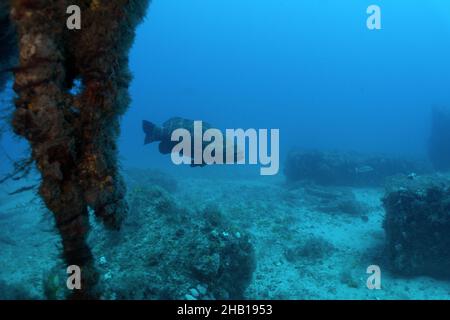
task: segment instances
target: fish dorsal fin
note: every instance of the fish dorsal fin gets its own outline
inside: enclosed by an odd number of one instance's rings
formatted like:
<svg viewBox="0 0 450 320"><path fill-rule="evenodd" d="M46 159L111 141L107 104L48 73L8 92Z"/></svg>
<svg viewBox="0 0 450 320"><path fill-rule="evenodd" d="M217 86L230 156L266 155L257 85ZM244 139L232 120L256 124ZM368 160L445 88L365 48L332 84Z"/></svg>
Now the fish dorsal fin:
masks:
<svg viewBox="0 0 450 320"><path fill-rule="evenodd" d="M163 128L166 134L170 135L174 130L179 129L184 129L190 132L191 135L195 134L194 133L194 120L182 118L180 117L173 117L163 123ZM209 123L205 122L202 121L202 130L203 134L206 130L213 128L212 127ZM197 120L200 121L202 120Z"/></svg>
<svg viewBox="0 0 450 320"><path fill-rule="evenodd" d="M166 127L172 126L177 123L181 123L180 124L187 120L180 117L172 117L163 123L163 126Z"/></svg>

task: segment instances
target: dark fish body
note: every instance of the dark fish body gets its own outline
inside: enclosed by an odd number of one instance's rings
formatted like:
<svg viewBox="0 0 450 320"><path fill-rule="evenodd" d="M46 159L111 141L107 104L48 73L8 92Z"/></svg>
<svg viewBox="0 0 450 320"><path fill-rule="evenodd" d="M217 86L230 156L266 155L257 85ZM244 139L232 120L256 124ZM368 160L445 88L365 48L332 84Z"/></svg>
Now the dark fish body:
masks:
<svg viewBox="0 0 450 320"><path fill-rule="evenodd" d="M171 137L173 132L178 129L183 129L188 130L192 138L194 138L194 120L186 119L178 117L175 117L168 120L160 127L155 124L145 120L143 122L143 130L145 134L144 145L150 144L154 142L159 142L159 152L162 154L170 154L175 146L180 142L176 141L171 141ZM202 121L202 135L207 130L213 127L209 124ZM207 144L203 142L203 149ZM194 142L192 141L192 148L194 148ZM194 149L191 152L192 156L194 153ZM204 166L204 164L198 166Z"/></svg>

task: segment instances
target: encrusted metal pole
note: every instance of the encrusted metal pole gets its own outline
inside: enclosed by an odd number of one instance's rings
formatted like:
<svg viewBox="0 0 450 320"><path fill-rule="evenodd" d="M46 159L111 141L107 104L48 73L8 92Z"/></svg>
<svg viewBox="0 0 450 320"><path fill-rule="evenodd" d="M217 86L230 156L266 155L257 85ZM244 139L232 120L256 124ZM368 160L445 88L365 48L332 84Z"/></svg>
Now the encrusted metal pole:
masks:
<svg viewBox="0 0 450 320"><path fill-rule="evenodd" d="M82 0L76 1L56 0L12 0L11 16L17 26L19 55L19 66L15 70L14 89L17 95L13 126L16 133L26 138L31 145L32 155L42 176L40 194L48 207L54 214L63 245L63 257L68 265L79 265L82 270L82 290L74 291L73 298L99 298L95 288L98 277L91 251L86 242L89 226L88 207L92 208L97 216L110 228L118 229L122 218L127 209L124 184L118 172L116 140L119 132L119 118L129 106L128 87L131 78L128 69L128 52L133 40L136 26L145 14L148 0ZM82 29L76 31L66 30L66 8L74 3L82 9ZM81 92L76 95L71 93L75 78L81 80Z"/></svg>

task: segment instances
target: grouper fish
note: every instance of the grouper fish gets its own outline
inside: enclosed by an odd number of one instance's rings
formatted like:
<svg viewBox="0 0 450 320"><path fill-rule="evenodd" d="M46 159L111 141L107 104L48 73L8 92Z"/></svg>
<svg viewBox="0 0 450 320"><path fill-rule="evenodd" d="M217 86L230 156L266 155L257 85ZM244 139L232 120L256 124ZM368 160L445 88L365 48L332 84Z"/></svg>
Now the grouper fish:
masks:
<svg viewBox="0 0 450 320"><path fill-rule="evenodd" d="M173 132L178 129L186 129L190 134L194 141L194 120L186 119L178 117L173 117L163 123L161 127L151 122L144 120L143 123L143 129L145 136L144 145L150 144L155 142L159 142L159 152L164 155L172 153L173 148L180 142L176 141L172 141L171 138ZM209 129L214 129L209 123L203 122L202 121L202 135ZM235 158L241 158L241 153L236 150L237 148L231 151L235 154ZM208 164L204 163L201 164L194 164L193 159L191 165L192 166L198 166L202 167ZM192 141L191 159L193 158L194 152L194 142ZM203 150L211 142L203 142ZM223 154L226 155L226 147L224 146Z"/></svg>

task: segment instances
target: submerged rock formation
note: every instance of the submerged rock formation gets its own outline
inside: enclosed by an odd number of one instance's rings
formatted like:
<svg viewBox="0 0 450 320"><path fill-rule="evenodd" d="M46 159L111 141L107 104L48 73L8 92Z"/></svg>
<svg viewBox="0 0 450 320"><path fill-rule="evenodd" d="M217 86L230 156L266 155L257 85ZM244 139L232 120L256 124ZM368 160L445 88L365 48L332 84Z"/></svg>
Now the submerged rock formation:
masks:
<svg viewBox="0 0 450 320"><path fill-rule="evenodd" d="M429 155L433 165L436 170L443 171L450 171L450 108L434 107L432 110L432 129L431 136L429 142Z"/></svg>
<svg viewBox="0 0 450 320"><path fill-rule="evenodd" d="M450 257L448 253L450 246L450 214L450 177L436 176L424 176L413 179L398 178L388 184L387 193L383 201L386 212L384 227L386 235L386 247L388 263L393 271L403 276L418 276L425 275L439 278L443 277L450 278Z"/></svg>
<svg viewBox="0 0 450 320"><path fill-rule="evenodd" d="M399 158L364 155L352 153L338 152L298 151L295 150L290 152L286 160L284 172L288 182L307 181L313 182L321 185L348 186L378 186L382 185L387 177L399 174L409 174L413 173L420 174L425 173L430 170L426 164Z"/></svg>
<svg viewBox="0 0 450 320"><path fill-rule="evenodd" d="M53 212L63 245L63 256L67 264L82 266L82 291L75 291L75 298L92 298L97 296L94 289L98 277L86 239L89 228L88 209L92 209L97 217L109 228L118 229L127 208L125 200L125 186L118 172L116 139L119 132L119 118L129 105L128 88L131 77L128 67L128 52L134 38L135 28L145 14L149 0L77 0L73 1L59 0L11 0L11 17L15 23L18 37L19 62L14 71L14 89L17 95L13 124L14 132L30 141L32 156L41 174L42 180L39 192L48 208ZM69 5L78 5L82 11L82 29L71 31L66 28L66 10ZM81 83L79 92L72 94L77 79Z"/></svg>

